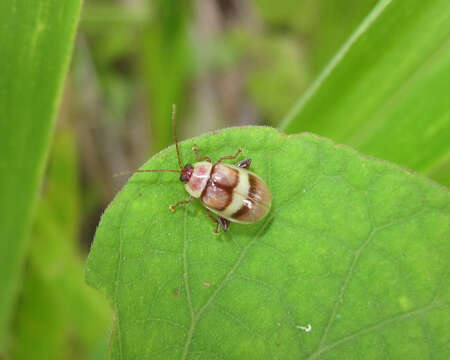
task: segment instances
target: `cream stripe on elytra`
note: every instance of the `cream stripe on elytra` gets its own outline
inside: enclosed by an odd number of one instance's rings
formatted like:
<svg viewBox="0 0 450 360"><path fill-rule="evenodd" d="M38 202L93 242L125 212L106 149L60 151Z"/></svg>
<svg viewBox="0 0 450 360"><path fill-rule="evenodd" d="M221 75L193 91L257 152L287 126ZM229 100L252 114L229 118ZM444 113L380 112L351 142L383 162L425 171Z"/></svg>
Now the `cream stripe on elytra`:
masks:
<svg viewBox="0 0 450 360"><path fill-rule="evenodd" d="M241 169L233 166L233 168L239 171L239 181L237 185L233 190L232 202L222 211L222 215L229 217L240 209L243 205L243 201L247 198L250 187L248 175L250 174L248 172Z"/></svg>

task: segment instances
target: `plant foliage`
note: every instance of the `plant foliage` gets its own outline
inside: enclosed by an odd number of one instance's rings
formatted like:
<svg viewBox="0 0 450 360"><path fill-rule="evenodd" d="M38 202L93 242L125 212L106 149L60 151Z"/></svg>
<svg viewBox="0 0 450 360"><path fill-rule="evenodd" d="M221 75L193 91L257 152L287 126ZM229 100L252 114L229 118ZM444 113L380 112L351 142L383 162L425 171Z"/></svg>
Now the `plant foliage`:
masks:
<svg viewBox="0 0 450 360"><path fill-rule="evenodd" d="M345 43L307 92L302 96L283 122L281 128L288 133L311 131L349 145L365 153L401 164L434 178L446 185L450 185L449 156L449 146L450 120L448 98L448 82L450 71L450 3L445 0L430 1L412 0L407 2L401 1L381 0Z"/></svg>
<svg viewBox="0 0 450 360"><path fill-rule="evenodd" d="M273 129L261 127L244 127L228 129L180 143L185 162L196 162L191 148L195 142L203 154L217 158L243 148L242 158L252 157L252 170L264 178L271 190L273 201L272 211L264 221L251 225L232 224L229 231L217 237L212 234L213 226L198 200L170 214L168 206L188 196L174 173L135 174L107 209L98 228L86 268L88 282L108 296L117 315L111 350L113 359L248 359L349 358L364 357L421 358L425 357L448 358L449 324L448 274L450 221L450 196L447 190L433 182L390 163L364 156L351 149L311 134L287 136ZM144 164L145 169L177 168L173 145Z"/></svg>
<svg viewBox="0 0 450 360"><path fill-rule="evenodd" d="M27 242L32 212L41 181L52 132L55 114L70 57L74 35L81 5L81 0L60 1L56 0L27 1L22 0L1 0L0 5L0 41L2 52L0 59L0 155L0 198L3 209L0 219L0 282L2 286L0 293L0 353L3 351L7 327L11 319L13 306L20 283L20 276L28 245Z"/></svg>

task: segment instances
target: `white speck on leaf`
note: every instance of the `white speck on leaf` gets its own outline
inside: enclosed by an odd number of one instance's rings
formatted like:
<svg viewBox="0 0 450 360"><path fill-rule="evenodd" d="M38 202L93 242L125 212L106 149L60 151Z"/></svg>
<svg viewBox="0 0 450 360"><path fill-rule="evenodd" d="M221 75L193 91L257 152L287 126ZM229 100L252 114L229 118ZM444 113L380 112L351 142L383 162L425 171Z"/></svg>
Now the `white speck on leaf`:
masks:
<svg viewBox="0 0 450 360"><path fill-rule="evenodd" d="M302 330L308 333L312 330L312 328L311 324L308 324L306 327L298 325L295 327Z"/></svg>

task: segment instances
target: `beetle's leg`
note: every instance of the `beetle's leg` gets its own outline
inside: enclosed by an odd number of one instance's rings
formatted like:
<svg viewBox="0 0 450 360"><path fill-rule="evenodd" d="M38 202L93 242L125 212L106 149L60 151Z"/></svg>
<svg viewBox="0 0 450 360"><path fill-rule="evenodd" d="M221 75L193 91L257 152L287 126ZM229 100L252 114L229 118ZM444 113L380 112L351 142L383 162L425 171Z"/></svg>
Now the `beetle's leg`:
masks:
<svg viewBox="0 0 450 360"><path fill-rule="evenodd" d="M173 212L174 211L176 210L174 209L180 205L186 204L189 203L195 199L195 197L191 196L190 197L190 198L186 200L182 200L177 202L176 204L169 206L169 210Z"/></svg>
<svg viewBox="0 0 450 360"><path fill-rule="evenodd" d="M214 235L220 235L220 224L221 223L217 222L216 228L213 232Z"/></svg>
<svg viewBox="0 0 450 360"><path fill-rule="evenodd" d="M243 160L237 163L236 166L242 168L249 169L251 164L251 158L250 158Z"/></svg>
<svg viewBox="0 0 450 360"><path fill-rule="evenodd" d="M227 231L230 225L230 221L220 216L218 218L218 222L219 222L222 228L222 229L224 232Z"/></svg>
<svg viewBox="0 0 450 360"><path fill-rule="evenodd" d="M224 232L229 228L230 222L230 221L220 216L217 217L217 219L212 216L210 210L206 208L205 209L207 214L216 225L216 228L214 232L212 232L216 235L219 235L220 233L220 229L221 227Z"/></svg>
<svg viewBox="0 0 450 360"><path fill-rule="evenodd" d="M209 162L211 162L211 158L208 156L204 156L200 157L198 153L198 149L197 145L193 145L195 146L191 149L194 151L197 161L201 161L205 160Z"/></svg>
<svg viewBox="0 0 450 360"><path fill-rule="evenodd" d="M234 155L230 155L221 157L217 162L218 163L219 163L224 160L227 159L234 159L238 157L238 156L242 151L241 147L240 149L239 147L238 149Z"/></svg>

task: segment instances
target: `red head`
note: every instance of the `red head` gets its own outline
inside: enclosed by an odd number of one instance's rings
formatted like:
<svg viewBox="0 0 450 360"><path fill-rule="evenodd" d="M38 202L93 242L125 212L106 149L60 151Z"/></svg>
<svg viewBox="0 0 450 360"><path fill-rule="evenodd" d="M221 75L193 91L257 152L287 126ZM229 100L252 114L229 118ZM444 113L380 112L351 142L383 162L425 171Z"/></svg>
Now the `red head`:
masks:
<svg viewBox="0 0 450 360"><path fill-rule="evenodd" d="M193 173L194 169L192 165L187 163L181 171L180 180L182 182L188 182L190 179Z"/></svg>

